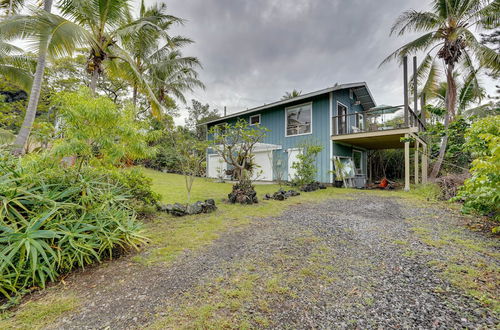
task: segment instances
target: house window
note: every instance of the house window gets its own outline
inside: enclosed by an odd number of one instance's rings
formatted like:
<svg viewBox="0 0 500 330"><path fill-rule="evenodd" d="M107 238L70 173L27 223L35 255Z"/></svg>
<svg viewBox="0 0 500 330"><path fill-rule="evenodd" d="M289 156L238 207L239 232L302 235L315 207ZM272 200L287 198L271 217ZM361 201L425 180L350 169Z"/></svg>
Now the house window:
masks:
<svg viewBox="0 0 500 330"><path fill-rule="evenodd" d="M338 134L346 134L347 132L347 107L339 102L337 102L337 126Z"/></svg>
<svg viewBox="0 0 500 330"><path fill-rule="evenodd" d="M349 89L349 96L351 100L354 100L354 93L352 89Z"/></svg>
<svg viewBox="0 0 500 330"><path fill-rule="evenodd" d="M285 112L286 116L286 136L302 135L306 134L310 134L312 131L312 103L286 108Z"/></svg>
<svg viewBox="0 0 500 330"><path fill-rule="evenodd" d="M353 161L355 169L356 174L362 174L362 152L357 150L353 150Z"/></svg>
<svg viewBox="0 0 500 330"><path fill-rule="evenodd" d="M258 115L254 115L249 117L249 125L259 125L261 120L261 117L259 113Z"/></svg>

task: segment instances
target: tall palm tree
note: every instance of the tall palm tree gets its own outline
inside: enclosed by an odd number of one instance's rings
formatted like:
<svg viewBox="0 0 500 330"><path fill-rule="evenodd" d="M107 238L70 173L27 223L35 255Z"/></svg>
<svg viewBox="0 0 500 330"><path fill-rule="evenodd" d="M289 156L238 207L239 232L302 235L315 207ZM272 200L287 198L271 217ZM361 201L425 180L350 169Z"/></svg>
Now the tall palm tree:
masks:
<svg viewBox="0 0 500 330"><path fill-rule="evenodd" d="M31 132L35 118L41 89L43 76L44 74L48 49L48 45L50 41L48 37L51 34L40 34L41 38L39 38L38 51L38 55L36 69L31 87L29 100L22 126L14 142L15 149L14 154L21 154L25 152L25 148L27 144L29 136ZM52 0L44 0L44 5L43 10L47 13L51 13L52 4Z"/></svg>
<svg viewBox="0 0 500 330"><path fill-rule="evenodd" d="M36 112L45 63L47 54L54 56L60 56L70 54L76 49L86 48L90 51L86 68L91 76L89 86L95 92L99 76L103 74L105 62L120 61L128 63L131 76L141 83L152 109L153 113L159 115L162 107L151 89L141 76L129 54L120 46L124 38L137 34L142 28L155 25L154 20L149 17L131 21L130 0L61 0L59 7L62 16L51 14L50 10L53 0L45 0L44 10L35 10L29 15L16 15L0 22L0 35L6 40L24 37L38 54L39 65L35 74L32 90L24 124L16 141L16 145L22 146L26 144Z"/></svg>
<svg viewBox="0 0 500 330"><path fill-rule="evenodd" d="M437 59L441 60L445 71L447 87L445 101L446 108L445 121L445 128L455 118L457 101L457 87L454 75L456 69L460 68L467 75L479 69L474 67L476 63L482 68L487 68L495 72L500 71L500 54L479 42L472 31L472 28L487 29L500 24L500 0L432 0L432 11L421 12L413 10L406 11L397 19L391 30L391 34L403 35L409 32L423 32L421 36L397 49L384 60L382 64L394 59L401 59L405 56L421 52L425 54L423 62L419 66L417 73L421 86L423 77L434 77L440 74ZM440 170L447 146L448 137L446 134L442 141L438 158L432 170L431 177L436 177ZM424 89L433 87L424 83ZM432 79L426 82L436 81Z"/></svg>
<svg viewBox="0 0 500 330"><path fill-rule="evenodd" d="M294 98L300 96L302 93L302 91L299 91L295 89L294 89L290 92L284 92L286 93L282 96L281 100L285 100Z"/></svg>
<svg viewBox="0 0 500 330"><path fill-rule="evenodd" d="M170 37L168 30L174 23L183 23L181 19L167 14L167 8L165 4L151 6L147 8L142 0L138 19L146 19L154 24L145 26L136 33L123 39L123 47L133 59L137 70L144 79L143 81L138 81L135 76L129 74L130 70L128 63L123 62L112 71L119 76L129 81L133 87L133 102L136 106L138 93L145 94L143 83L147 83L153 90L159 102L166 105L167 95L172 95L184 102L184 91L191 91L196 87L205 87L198 79L196 68L201 67L199 60L194 57L185 57L180 53L180 48L194 41L180 36Z"/></svg>

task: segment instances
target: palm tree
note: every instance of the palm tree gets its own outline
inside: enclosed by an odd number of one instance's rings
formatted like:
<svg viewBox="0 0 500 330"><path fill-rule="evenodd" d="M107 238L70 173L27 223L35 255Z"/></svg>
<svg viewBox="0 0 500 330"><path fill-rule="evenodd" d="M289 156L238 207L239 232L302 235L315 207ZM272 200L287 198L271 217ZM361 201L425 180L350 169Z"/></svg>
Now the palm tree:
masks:
<svg viewBox="0 0 500 330"><path fill-rule="evenodd" d="M129 74L130 70L128 63L123 62L112 70L118 76L129 81L133 87L133 102L136 106L139 93L145 94L144 82L148 84L152 89L159 102L168 106L167 95L173 95L185 103L183 92L191 91L196 87L205 87L198 79L196 68L201 67L199 60L194 57L184 57L180 51L182 47L194 41L181 36L169 37L168 30L172 24L184 22L177 17L166 14L167 10L166 4L156 5L147 8L142 1L138 20L145 19L155 24L145 26L135 34L123 39L123 47L131 56L138 71L143 80L139 82L135 76Z"/></svg>
<svg viewBox="0 0 500 330"><path fill-rule="evenodd" d="M483 67L496 72L500 71L500 54L479 42L472 31L473 27L487 29L500 23L500 2L496 0L492 1L474 0L432 0L432 11L421 12L413 10L406 11L397 19L391 30L391 34L403 35L408 32L423 32L421 36L397 49L384 60L382 64L394 59L401 59L407 55L425 52L424 59L418 68L417 75L420 85L424 85L423 89L435 87L431 85L440 72L437 59L442 60L445 72L447 85L445 101L446 112L445 117L445 128L455 118L457 101L457 87L454 75L456 69L460 68L467 75L476 72ZM431 173L431 177L436 177L439 173L447 146L448 137L446 134L442 141L438 158ZM432 78L423 83L425 77ZM479 68L474 67L475 63L479 64Z"/></svg>
<svg viewBox="0 0 500 330"><path fill-rule="evenodd" d="M282 96L281 100L285 100L294 98L300 96L302 93L302 91L299 91L295 89L293 89L292 92L284 92L286 93Z"/></svg>
<svg viewBox="0 0 500 330"><path fill-rule="evenodd" d="M14 142L15 150L14 148L14 153L19 155L24 153L27 142L32 129L36 114L42 83L45 68L48 49L48 45L50 41L48 37L51 34L41 34L41 38L39 39L38 50L38 55L36 69L31 87L30 95L23 123L17 136ZM52 0L45 0L43 10L48 13L50 13L52 6Z"/></svg>
<svg viewBox="0 0 500 330"><path fill-rule="evenodd" d="M458 117L467 114L472 109L476 109L475 105L482 101L482 99L486 97L486 91L478 82L474 74L472 74L462 80L459 79L455 73L454 78L456 82L457 90L457 97L455 106ZM430 99L436 99L436 106L440 108L445 108L446 104L447 81L444 81L437 84L437 87L429 92Z"/></svg>
<svg viewBox="0 0 500 330"><path fill-rule="evenodd" d="M31 88L33 79L33 75L30 68L34 67L32 58L26 55L22 49L10 43L0 40L0 75L7 79L15 85L28 92Z"/></svg>
<svg viewBox="0 0 500 330"><path fill-rule="evenodd" d="M14 15L15 14L24 6L25 2L25 0L0 0L0 8L6 8L6 16Z"/></svg>
<svg viewBox="0 0 500 330"><path fill-rule="evenodd" d="M130 0L62 0L59 8L63 16L54 15L50 13L52 0L45 0L43 11L35 9L31 15L16 15L9 18L0 23L0 33L5 40L9 40L21 37L27 39L32 45L34 40L40 40L37 44L38 62L24 124L16 140L16 145L22 146L26 144L36 112L47 54L53 56L59 56L71 54L78 48L89 48L89 55L87 65L87 70L91 76L90 87L95 93L98 79L104 73L105 63L115 61L126 62L130 70L129 74L139 81L151 105L153 114L160 115L162 107L151 89L141 76L129 54L120 46L124 38L137 34L141 29L155 25L155 20L150 17L145 17L134 21L130 19Z"/></svg>

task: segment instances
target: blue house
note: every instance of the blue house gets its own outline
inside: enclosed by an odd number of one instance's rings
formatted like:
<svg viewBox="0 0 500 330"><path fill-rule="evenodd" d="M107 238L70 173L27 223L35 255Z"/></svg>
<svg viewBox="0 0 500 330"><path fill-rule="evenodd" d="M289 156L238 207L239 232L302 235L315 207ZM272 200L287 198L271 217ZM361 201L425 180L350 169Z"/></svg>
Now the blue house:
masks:
<svg viewBox="0 0 500 330"><path fill-rule="evenodd" d="M404 120L399 124L396 120L384 122L384 115L401 110L402 107L377 107L374 99L366 83L358 83L340 84L317 91L225 116L207 123L208 129L215 125L227 123L231 124L241 119L247 121L249 125L261 125L270 130L265 138L254 150L254 159L259 168L259 173L253 179L266 181L283 180L290 180L296 175L292 165L301 151L299 146L305 142L323 146L323 150L317 156L317 181L325 183L333 183L334 157L350 164L355 175L367 177L368 173L368 150L409 147L401 141L401 137L412 135L423 128L423 124L409 107L405 108ZM207 177L219 177L227 166L217 154L209 150L207 157Z"/></svg>

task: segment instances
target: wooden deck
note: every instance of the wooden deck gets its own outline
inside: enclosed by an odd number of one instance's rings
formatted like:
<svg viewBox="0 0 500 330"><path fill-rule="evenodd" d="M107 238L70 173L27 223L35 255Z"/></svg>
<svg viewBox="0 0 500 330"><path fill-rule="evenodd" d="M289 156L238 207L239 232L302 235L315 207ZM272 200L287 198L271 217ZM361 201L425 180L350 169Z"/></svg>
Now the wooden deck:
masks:
<svg viewBox="0 0 500 330"><path fill-rule="evenodd" d="M332 135L331 139L335 142L345 143L371 150L388 149L397 149L404 148L404 143L400 141L407 134L413 134L418 132L418 127L410 127L408 128L404 128L384 130L369 132L364 132L336 135Z"/></svg>

